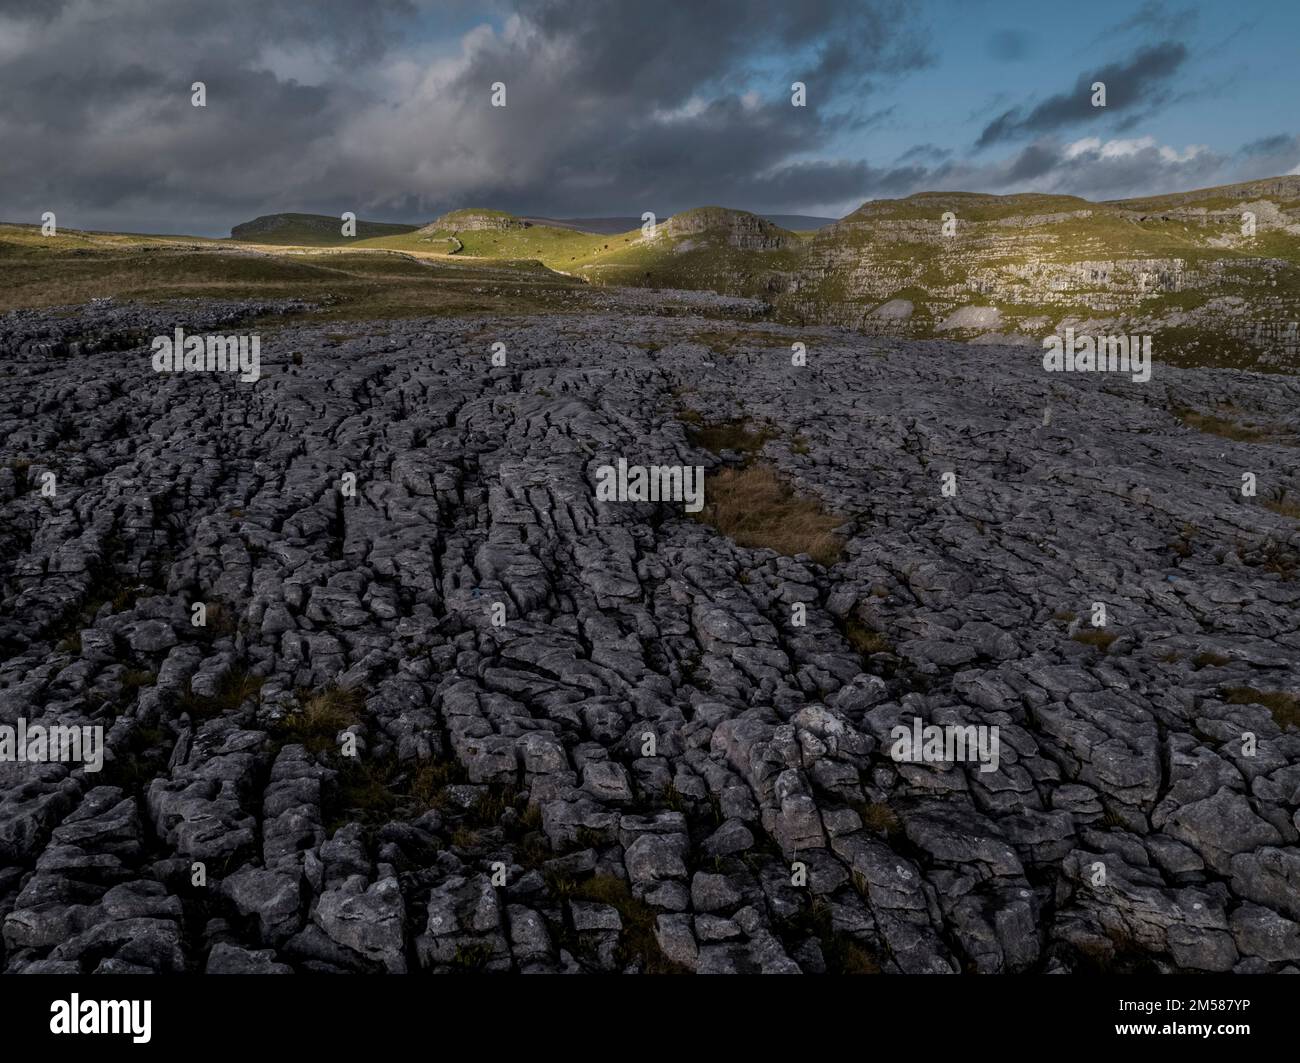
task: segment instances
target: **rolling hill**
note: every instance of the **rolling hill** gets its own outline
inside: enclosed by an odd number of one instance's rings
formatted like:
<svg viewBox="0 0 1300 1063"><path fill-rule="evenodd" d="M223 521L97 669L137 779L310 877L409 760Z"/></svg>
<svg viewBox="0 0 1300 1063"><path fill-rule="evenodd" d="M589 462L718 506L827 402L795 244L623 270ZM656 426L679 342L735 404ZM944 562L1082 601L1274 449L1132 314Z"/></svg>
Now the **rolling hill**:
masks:
<svg viewBox="0 0 1300 1063"><path fill-rule="evenodd" d="M417 226L356 220L356 237L344 237L341 232L342 222L340 218L328 215L293 213L278 213L262 216L232 227L231 240L263 244L320 246L345 246L359 239L397 235L413 231Z"/></svg>
<svg viewBox="0 0 1300 1063"><path fill-rule="evenodd" d="M792 232L750 213L711 206L681 213L660 224L651 239L638 229L611 235L581 233L492 212L490 224L473 221L485 211L455 212L414 234L368 241L374 246L453 250L461 256L515 261L527 258L594 283L699 289L764 299L778 321L843 325L868 332L1038 345L1045 334L1062 331L1160 335L1157 357L1186 364L1224 364L1266 369L1300 364L1300 175L1154 197L1103 202L1046 194L995 195L935 192L867 203L844 219L816 231Z"/></svg>
<svg viewBox="0 0 1300 1063"><path fill-rule="evenodd" d="M587 233L608 235L625 232L641 227L641 218L635 216L590 218L557 219L533 216L527 216L523 219L533 224L572 229ZM817 216L800 215L760 214L763 219L785 229L795 231L814 231L835 223L836 219Z"/></svg>
<svg viewBox="0 0 1300 1063"><path fill-rule="evenodd" d="M268 215L234 227L229 241L62 232L48 241L32 226L6 226L0 236L11 270L0 270L12 306L37 293L46 304L60 293L156 292L165 273L170 290L180 283L163 257L191 262L191 277L266 276L262 283L310 290L313 276L326 286L345 267L373 305L383 305L383 278L414 276L486 279L505 296L513 283L692 289L760 299L772 320L796 324L832 324L880 334L1039 346L1044 336L1071 328L1081 333L1157 336L1156 358L1173 362L1271 369L1300 368L1300 175L1105 203L1059 195L926 192L900 199L870 201L843 219L819 229L794 231L755 214L714 206L681 212L644 233L640 226L616 233L596 232L479 207L453 211L421 227L358 221L356 238L342 238L337 218L306 214ZM309 265L301 255L349 256Z"/></svg>

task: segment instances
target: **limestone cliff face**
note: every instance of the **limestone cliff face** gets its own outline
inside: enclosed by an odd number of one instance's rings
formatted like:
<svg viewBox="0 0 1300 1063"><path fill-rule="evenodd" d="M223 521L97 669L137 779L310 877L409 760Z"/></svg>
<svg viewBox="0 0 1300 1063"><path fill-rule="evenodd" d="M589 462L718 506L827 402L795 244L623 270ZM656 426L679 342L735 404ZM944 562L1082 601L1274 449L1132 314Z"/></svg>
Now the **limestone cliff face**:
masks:
<svg viewBox="0 0 1300 1063"><path fill-rule="evenodd" d="M966 340L995 333L1029 339L1084 322L1099 331L1201 333L1221 340L1257 367L1296 358L1296 324L1300 310L1300 177L1285 178L1142 200L1094 203L1071 197L1028 195L1006 197L929 193L902 200L873 202L806 240L784 291L771 300L778 313L795 320L916 336L957 334ZM902 300L913 309L906 316L893 312ZM1166 346L1182 344L1189 336L1178 335Z"/></svg>
<svg viewBox="0 0 1300 1063"><path fill-rule="evenodd" d="M797 237L760 217L747 212L717 207L705 207L682 212L670 218L666 224L668 235L674 237L692 236L709 233L720 234L729 246L744 250L765 250L791 247L798 243Z"/></svg>

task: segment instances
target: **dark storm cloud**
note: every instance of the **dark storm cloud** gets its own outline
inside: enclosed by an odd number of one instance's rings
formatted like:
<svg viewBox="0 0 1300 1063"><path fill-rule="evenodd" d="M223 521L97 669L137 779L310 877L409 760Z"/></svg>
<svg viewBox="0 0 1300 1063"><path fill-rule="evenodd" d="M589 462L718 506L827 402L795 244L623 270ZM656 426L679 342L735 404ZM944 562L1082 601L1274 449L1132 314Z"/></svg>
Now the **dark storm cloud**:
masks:
<svg viewBox="0 0 1300 1063"><path fill-rule="evenodd" d="M1252 179L1265 175L1300 174L1300 136L1292 134L1277 134L1250 142L1240 148L1233 160L1235 178L1245 180Z"/></svg>
<svg viewBox="0 0 1300 1063"><path fill-rule="evenodd" d="M487 84L503 79L512 93L508 107L485 116L474 129L485 155L503 160L499 168L476 182L483 196L521 210L538 201L538 184L544 185L548 211L562 213L639 209L643 203L678 207L751 195L746 204L771 209L824 200L841 191L844 168L800 166L809 183L788 200L792 157L817 150L831 138L870 121L837 106L849 92L860 105L872 78L910 69L928 61L919 37L911 33L904 6L896 3L782 2L723 0L709 4L607 5L554 0L528 9L527 27L516 36L506 32L477 49L449 89L468 111L481 110ZM790 86L797 80L807 85L807 107L790 106ZM599 174L611 198L593 185L592 174Z"/></svg>
<svg viewBox="0 0 1300 1063"><path fill-rule="evenodd" d="M800 64L800 75L817 83L824 97L857 86L870 75L908 69L928 61L921 37L911 31L905 4L896 0L855 3L844 0L804 0L796 5L783 0L712 0L708 3L689 2L593 4L586 0L546 0L521 6L520 11L548 40L565 40L574 44L573 80L604 90L618 91L658 105L671 105L702 85L723 82L760 56L781 53L791 57L808 50L815 56L811 65Z"/></svg>
<svg viewBox="0 0 1300 1063"><path fill-rule="evenodd" d="M1121 62L1081 73L1075 91L1008 111L1010 95L997 95L963 124L984 130L983 143L1023 139L1025 145L1007 158L979 163L930 142L898 147L893 161L861 158L868 127L901 127L913 114L880 91L931 62L925 24L905 0L625 0L616 4L574 0L289 0L37 2L0 2L0 220L33 221L53 209L63 226L225 234L232 223L273 211L353 212L378 220L424 221L457 206L484 206L555 216L661 214L710 202L781 214L850 211L863 200L941 188L994 192L1040 190L1116 197L1290 170L1300 162L1295 142L1279 135L1224 157L1200 148L1174 151L1148 138L1064 142L1058 132L1096 113L1089 103L1091 81L1106 80L1112 136L1169 98L1187 57L1181 43L1152 43ZM1148 3L1122 32L1170 41L1174 10ZM1028 47L1024 34L990 24L989 47L1011 61ZM207 84L208 107L189 105L193 81ZM807 107L789 106L793 81L807 84ZM507 85L508 107L490 107L491 85Z"/></svg>
<svg viewBox="0 0 1300 1063"><path fill-rule="evenodd" d="M720 200L773 209L866 194L853 187L869 173L865 165L804 162L845 130L874 120L859 109L874 82L929 63L924 40L901 0L732 0L605 4L566 0L481 5L380 0L179 2L163 6L111 0L97 5L8 4L0 8L0 136L8 149L0 162L0 217L21 221L53 208L65 225L130 227L147 221L212 233L259 212L302 210L422 219L468 203L560 214L622 213L646 203L666 210ZM206 82L208 107L190 106L191 82ZM792 81L807 83L807 107L790 107ZM508 107L489 106L491 84L507 84Z"/></svg>
<svg viewBox="0 0 1300 1063"><path fill-rule="evenodd" d="M1294 156L1300 149L1300 137L1289 134L1276 134L1268 137L1261 138L1243 145L1239 151L1240 155L1246 157L1271 156Z"/></svg>
<svg viewBox="0 0 1300 1063"><path fill-rule="evenodd" d="M1080 123L1118 114L1124 116L1128 124L1139 115L1148 115L1170 98L1169 84L1187 58L1187 48L1179 42L1167 42L1142 48L1125 61L1113 63L1079 75L1071 91L1054 95L1026 112L1020 108L1007 110L985 126L976 145L982 148L999 142L1056 131ZM1091 85L1100 81L1106 85L1106 107L1093 107Z"/></svg>
<svg viewBox="0 0 1300 1063"><path fill-rule="evenodd" d="M181 1L166 6L121 2L81 5L0 7L0 136L8 149L0 161L0 217L22 221L49 208L67 225L131 226L133 222L203 231L223 228L268 190L309 186L310 145L326 140L346 122L360 94L346 94L333 84L308 84L301 75L314 68L326 74L379 57L413 7L404 0L327 0L314 6L234 0L218 5ZM278 75L267 62L281 42L292 42L300 57L297 78ZM211 105L202 109L190 106L191 83L204 81Z"/></svg>
<svg viewBox="0 0 1300 1063"><path fill-rule="evenodd" d="M1061 160L1055 145L1034 144L1027 147L1014 158L1006 171L1006 181L1010 183L1038 180L1060 166Z"/></svg>

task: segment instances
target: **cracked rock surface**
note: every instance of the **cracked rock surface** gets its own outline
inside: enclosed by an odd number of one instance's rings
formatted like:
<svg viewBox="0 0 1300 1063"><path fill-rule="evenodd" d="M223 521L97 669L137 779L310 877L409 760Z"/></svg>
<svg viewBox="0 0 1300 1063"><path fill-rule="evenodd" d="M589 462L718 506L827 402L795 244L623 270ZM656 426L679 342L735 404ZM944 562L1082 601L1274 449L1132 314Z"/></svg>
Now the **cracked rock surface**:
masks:
<svg viewBox="0 0 1300 1063"><path fill-rule="evenodd" d="M114 305L0 318L0 652L0 723L102 725L108 750L102 772L67 763L0 763L0 963L6 972L251 972L594 971L801 972L1297 971L1300 967L1300 729L1300 526L1286 504L1299 496L1300 388L1291 378L1158 366L1146 385L1117 374L1046 374L1034 351L905 340L657 315L609 290L586 316L432 319L343 326L278 322L261 332L261 377L152 371L147 338L173 329L239 331L239 317L275 307L194 303L170 311ZM736 544L676 504L596 501L596 468L615 463L717 467L743 458L702 448L692 426L741 419L770 428L757 459L842 521L843 554L831 566ZM891 731L922 723L998 727L999 763L896 761ZM1232 406L1271 428L1245 441L1193 431L1169 411ZM700 336L730 329L735 340L720 354ZM808 365L790 365L794 341L807 343ZM506 344L507 366L491 366L493 342Z"/></svg>

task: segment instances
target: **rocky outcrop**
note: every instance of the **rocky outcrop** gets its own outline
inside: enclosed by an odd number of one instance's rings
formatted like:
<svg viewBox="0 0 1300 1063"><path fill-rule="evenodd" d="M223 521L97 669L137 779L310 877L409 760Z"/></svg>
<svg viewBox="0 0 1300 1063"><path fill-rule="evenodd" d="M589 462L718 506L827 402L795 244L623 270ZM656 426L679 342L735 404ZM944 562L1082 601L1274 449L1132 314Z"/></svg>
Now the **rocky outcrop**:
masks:
<svg viewBox="0 0 1300 1063"><path fill-rule="evenodd" d="M419 230L419 234L439 232L495 231L505 231L529 228L533 224L523 219L498 211L467 209L461 209L443 215L428 225Z"/></svg>
<svg viewBox="0 0 1300 1063"><path fill-rule="evenodd" d="M669 237L687 237L704 234L717 236L731 247L744 250L768 250L798 245L798 237L749 212L716 207L705 207L690 210L674 215L668 220L665 227Z"/></svg>

